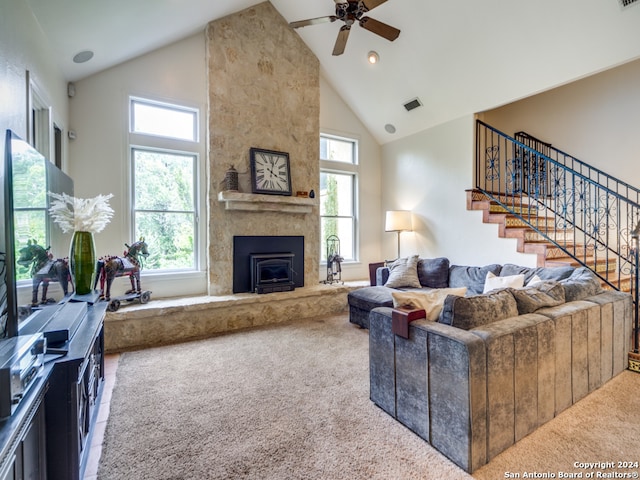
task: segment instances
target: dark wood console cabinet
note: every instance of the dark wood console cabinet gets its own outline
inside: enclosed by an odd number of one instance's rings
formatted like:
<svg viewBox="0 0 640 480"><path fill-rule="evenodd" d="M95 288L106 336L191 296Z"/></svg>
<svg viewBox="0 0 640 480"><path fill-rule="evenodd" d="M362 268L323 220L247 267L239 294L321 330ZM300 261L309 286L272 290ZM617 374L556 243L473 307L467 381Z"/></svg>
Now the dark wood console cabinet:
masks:
<svg viewBox="0 0 640 480"><path fill-rule="evenodd" d="M82 479L86 465L91 432L94 427L103 386L104 374L104 320L107 302L102 302L89 307L86 317L68 344L68 353L54 362L49 379L49 388L45 396L47 480L78 480Z"/></svg>
<svg viewBox="0 0 640 480"><path fill-rule="evenodd" d="M23 400L20 406L12 416L0 421L0 480L20 480L24 479L41 480L47 479L46 471L45 420L44 403L43 401L48 382L44 376L31 389L28 394Z"/></svg>

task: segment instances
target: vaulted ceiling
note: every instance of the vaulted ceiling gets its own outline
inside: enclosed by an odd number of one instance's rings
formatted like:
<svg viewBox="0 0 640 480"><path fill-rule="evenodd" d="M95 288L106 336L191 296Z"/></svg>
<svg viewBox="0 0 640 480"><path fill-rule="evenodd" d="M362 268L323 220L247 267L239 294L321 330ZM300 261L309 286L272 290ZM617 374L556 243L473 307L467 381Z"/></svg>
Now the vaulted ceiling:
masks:
<svg viewBox="0 0 640 480"><path fill-rule="evenodd" d="M352 28L344 55L332 56L332 50L342 22L325 23L297 29L298 34L320 60L322 73L381 144L401 138L459 117L499 106L627 62L640 57L640 2L623 7L622 0L461 0L454 2L437 0L389 0L371 10L366 15L402 30L400 36L391 42L356 25ZM255 0L114 0L106 2L67 0L26 0L49 42L56 60L68 81L75 81L203 30L208 22L244 9L260 2ZM335 0L270 0L287 22L335 14ZM75 64L72 57L84 50L94 51L94 57L86 63ZM407 112L403 104L418 97L422 107ZM371 49L379 53L380 61L375 65L368 64L366 57ZM395 126L395 133L389 133L384 127L388 124Z"/></svg>

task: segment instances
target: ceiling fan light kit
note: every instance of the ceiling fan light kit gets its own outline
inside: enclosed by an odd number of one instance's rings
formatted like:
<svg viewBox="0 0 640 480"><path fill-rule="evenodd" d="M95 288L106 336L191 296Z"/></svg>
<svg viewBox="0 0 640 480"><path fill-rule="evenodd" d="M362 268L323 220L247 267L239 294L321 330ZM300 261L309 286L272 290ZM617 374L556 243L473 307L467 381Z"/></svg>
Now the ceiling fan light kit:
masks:
<svg viewBox="0 0 640 480"><path fill-rule="evenodd" d="M379 59L379 57L378 53L374 51L370 51L368 54L367 58L369 63L371 64L375 64L378 63Z"/></svg>
<svg viewBox="0 0 640 480"><path fill-rule="evenodd" d="M333 50L333 55L337 56L344 53L351 27L354 23L358 22L361 27L390 41L394 41L400 35L400 30L370 17L364 16L365 13L386 2L388 0L351 0L344 2L338 0L334 0L336 4L335 15L315 18L290 23L291 28L297 28L340 20L345 23L340 29Z"/></svg>

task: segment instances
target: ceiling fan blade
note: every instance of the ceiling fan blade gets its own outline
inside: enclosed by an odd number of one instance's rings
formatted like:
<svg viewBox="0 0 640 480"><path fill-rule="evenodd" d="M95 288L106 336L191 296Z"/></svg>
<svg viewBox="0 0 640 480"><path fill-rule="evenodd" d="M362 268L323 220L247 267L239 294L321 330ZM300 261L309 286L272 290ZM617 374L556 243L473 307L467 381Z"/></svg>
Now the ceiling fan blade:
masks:
<svg viewBox="0 0 640 480"><path fill-rule="evenodd" d="M333 22L338 19L333 14L332 16L328 16L298 21L292 22L289 25L293 28L297 28L325 23Z"/></svg>
<svg viewBox="0 0 640 480"><path fill-rule="evenodd" d="M386 2L388 0L362 0L362 4L364 5L365 9L365 11L369 11Z"/></svg>
<svg viewBox="0 0 640 480"><path fill-rule="evenodd" d="M372 32L385 38L390 41L394 41L400 34L400 30L396 28L374 19L369 17L364 17L360 19L360 26Z"/></svg>
<svg viewBox="0 0 640 480"><path fill-rule="evenodd" d="M350 26L343 25L340 30L334 46L333 55L336 56L343 54L345 49L348 38L350 31Z"/></svg>

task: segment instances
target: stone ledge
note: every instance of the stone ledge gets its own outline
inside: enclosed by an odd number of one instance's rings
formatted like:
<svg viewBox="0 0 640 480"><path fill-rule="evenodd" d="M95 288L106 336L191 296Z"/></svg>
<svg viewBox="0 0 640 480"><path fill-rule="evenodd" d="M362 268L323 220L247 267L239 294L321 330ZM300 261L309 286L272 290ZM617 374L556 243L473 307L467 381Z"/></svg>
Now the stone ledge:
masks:
<svg viewBox="0 0 640 480"><path fill-rule="evenodd" d="M225 210L262 211L274 211L290 213L311 213L313 208L317 203L315 199L309 198L288 196L242 193L233 191L221 191L218 195L218 200L225 203Z"/></svg>
<svg viewBox="0 0 640 480"><path fill-rule="evenodd" d="M146 304L123 304L122 308L115 312L108 312L105 319L105 352L112 353L140 349L205 338L213 335L245 328L278 323L299 318L307 318L321 315L342 313L347 311L347 293L351 290L367 286L368 282L360 281L341 284L326 285L322 284L310 287L299 288L290 292L280 292L262 295L247 293L224 296L205 296L152 300Z"/></svg>

